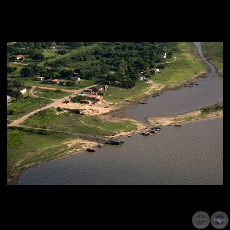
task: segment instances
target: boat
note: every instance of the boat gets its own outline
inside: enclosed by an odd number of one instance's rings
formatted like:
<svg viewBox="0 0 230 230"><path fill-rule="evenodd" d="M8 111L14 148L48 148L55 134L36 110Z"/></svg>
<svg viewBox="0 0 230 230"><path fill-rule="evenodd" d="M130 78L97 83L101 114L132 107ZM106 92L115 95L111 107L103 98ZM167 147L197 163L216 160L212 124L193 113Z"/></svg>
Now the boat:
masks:
<svg viewBox="0 0 230 230"><path fill-rule="evenodd" d="M89 152L95 152L95 150L91 148L90 148L85 149Z"/></svg>
<svg viewBox="0 0 230 230"><path fill-rule="evenodd" d="M160 131L161 129L161 127L157 126L155 127L154 125L153 128L152 126L150 130L152 131L152 130L156 131Z"/></svg>
<svg viewBox="0 0 230 230"><path fill-rule="evenodd" d="M122 140L114 139L110 139L105 142L106 144L119 145L123 144L125 142Z"/></svg>
<svg viewBox="0 0 230 230"><path fill-rule="evenodd" d="M151 130L148 132L153 133L157 133L157 131L155 130Z"/></svg>
<svg viewBox="0 0 230 230"><path fill-rule="evenodd" d="M148 131L144 132L141 132L141 135L147 136L151 135L149 136L153 135Z"/></svg>
<svg viewBox="0 0 230 230"><path fill-rule="evenodd" d="M174 126L178 127L182 127L182 125L180 124L174 124Z"/></svg>

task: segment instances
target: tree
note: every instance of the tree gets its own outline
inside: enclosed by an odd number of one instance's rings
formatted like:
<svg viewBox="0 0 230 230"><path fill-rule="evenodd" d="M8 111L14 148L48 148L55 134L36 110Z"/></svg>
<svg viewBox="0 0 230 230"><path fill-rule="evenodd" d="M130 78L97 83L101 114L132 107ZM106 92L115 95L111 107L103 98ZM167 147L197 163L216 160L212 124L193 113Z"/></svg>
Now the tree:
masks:
<svg viewBox="0 0 230 230"><path fill-rule="evenodd" d="M16 99L17 102L19 100L23 97L22 94L19 90L14 90L16 91L13 91L13 97L17 98Z"/></svg>
<svg viewBox="0 0 230 230"><path fill-rule="evenodd" d="M9 74L17 70L17 67L13 67L7 66L7 74Z"/></svg>
<svg viewBox="0 0 230 230"><path fill-rule="evenodd" d="M66 81L66 85L69 86L75 86L76 84L76 82L74 81Z"/></svg>
<svg viewBox="0 0 230 230"><path fill-rule="evenodd" d="M45 59L45 57L42 53L38 51L34 51L34 53L31 53L29 57L33 60L37 61L41 61Z"/></svg>
<svg viewBox="0 0 230 230"><path fill-rule="evenodd" d="M34 76L34 72L31 67L25 67L21 69L20 73L22 77L30 77Z"/></svg>
<svg viewBox="0 0 230 230"><path fill-rule="evenodd" d="M128 70L127 65L125 62L121 62L118 67L118 71L119 73L123 73L123 74Z"/></svg>
<svg viewBox="0 0 230 230"><path fill-rule="evenodd" d="M72 75L73 77L74 71L72 70L68 70L64 69L62 70L61 70L60 74L62 78L67 79L71 79Z"/></svg>

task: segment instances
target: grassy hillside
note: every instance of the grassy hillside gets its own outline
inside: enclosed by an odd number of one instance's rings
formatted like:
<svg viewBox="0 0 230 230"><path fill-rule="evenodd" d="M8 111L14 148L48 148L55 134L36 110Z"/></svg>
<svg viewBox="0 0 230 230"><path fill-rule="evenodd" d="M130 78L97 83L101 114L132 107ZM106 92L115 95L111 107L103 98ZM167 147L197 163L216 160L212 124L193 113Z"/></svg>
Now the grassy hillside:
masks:
<svg viewBox="0 0 230 230"><path fill-rule="evenodd" d="M218 71L219 76L223 76L223 42L201 42L202 51L204 55L210 63L216 67Z"/></svg>

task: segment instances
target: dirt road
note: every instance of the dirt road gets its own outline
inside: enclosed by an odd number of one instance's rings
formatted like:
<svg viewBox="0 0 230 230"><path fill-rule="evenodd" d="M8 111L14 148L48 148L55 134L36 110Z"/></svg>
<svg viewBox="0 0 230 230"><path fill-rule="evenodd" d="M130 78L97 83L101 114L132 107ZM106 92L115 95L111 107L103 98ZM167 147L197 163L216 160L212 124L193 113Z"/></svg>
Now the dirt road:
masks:
<svg viewBox="0 0 230 230"><path fill-rule="evenodd" d="M50 108L55 108L59 107L65 109L78 109L82 111L84 115L96 115L103 114L119 109L114 105L109 105L109 104L106 100L99 101L94 104L85 104L75 103L71 102L67 103L64 102L66 97L59 99L50 99L54 101L53 102L39 109L33 111L16 120L13 121L9 124L6 126L18 126L22 123L30 116L40 111ZM146 93L149 94L153 88L158 90L162 89L166 85L160 84L155 83L151 81L148 83L151 85L149 91ZM70 96L74 94L76 94L82 92L82 89L74 90L65 90L61 89L62 91L72 93ZM33 91L38 86L32 86L31 90L30 91L31 96L35 97L39 97L36 95L34 95ZM56 88L52 88L40 86L37 88L52 90L57 90Z"/></svg>
<svg viewBox="0 0 230 230"><path fill-rule="evenodd" d="M113 109L111 106L107 108L105 108L105 105L109 104L105 101L104 100L96 103L94 104L85 104L75 103L71 102L67 103L64 102L66 97L63 98L59 99L50 99L54 101L53 102L41 108L35 110L27 114L20 118L13 121L9 124L6 126L18 126L23 122L30 116L40 111L50 108L58 108L56 107L71 109L78 109L83 110L85 115L96 115L100 114L107 113ZM83 90L81 89L79 90L63 90L63 91L72 93L74 94L79 93ZM37 87L36 86L32 86L30 93L33 97L38 97L38 96L33 94L33 90ZM43 88L51 90L56 90L55 88L41 87L38 88ZM70 96L72 95L71 93Z"/></svg>

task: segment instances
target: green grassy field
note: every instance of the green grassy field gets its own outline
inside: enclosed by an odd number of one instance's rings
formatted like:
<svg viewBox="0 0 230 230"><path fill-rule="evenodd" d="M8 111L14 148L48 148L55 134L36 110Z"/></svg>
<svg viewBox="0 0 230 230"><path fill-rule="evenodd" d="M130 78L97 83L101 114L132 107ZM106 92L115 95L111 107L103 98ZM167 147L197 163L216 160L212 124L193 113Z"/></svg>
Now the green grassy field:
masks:
<svg viewBox="0 0 230 230"><path fill-rule="evenodd" d="M214 65L218 70L219 73L222 77L223 73L223 42L201 42L202 51L204 55L210 63Z"/></svg>
<svg viewBox="0 0 230 230"><path fill-rule="evenodd" d="M50 99L60 99L70 95L72 93L65 92L61 90L51 90L45 89L35 88L33 92L33 93L37 95L36 96L40 97L44 97Z"/></svg>
<svg viewBox="0 0 230 230"><path fill-rule="evenodd" d="M91 46L83 46L79 47L76 49L72 49L67 52L67 53L62 55L56 54L58 56L53 57L55 58L49 59L49 61L53 61L51 62L62 59L63 58L70 57L76 54L83 52L88 51L95 48L98 45L96 44L95 44ZM45 61L40 62L40 65L44 65L47 60Z"/></svg>
<svg viewBox="0 0 230 230"><path fill-rule="evenodd" d="M95 136L111 136L116 134L116 132L122 132L122 131L126 132L131 131L136 129L136 125L130 121L126 121L120 120L116 118L111 117L108 119L106 115L94 116L82 116L70 110L63 110L63 113L58 113L58 110L54 108L50 108L39 112L31 116L25 121L21 124L31 127L51 129L60 131L69 132L80 134L85 134Z"/></svg>
<svg viewBox="0 0 230 230"><path fill-rule="evenodd" d="M158 83L162 83L168 86L171 85L178 84L182 84L189 80L192 77L197 73L199 73L203 71L207 71L207 69L206 65L202 62L201 62L196 50L193 44L191 43L186 42L182 42L178 44L181 51L181 52L174 55L175 58L176 56L176 61L173 63L167 64L165 69L162 70L161 73L157 73L153 79L153 81Z"/></svg>
<svg viewBox="0 0 230 230"><path fill-rule="evenodd" d="M43 54L45 58L55 58L61 56L61 55L56 53L55 51L51 50L45 50L41 53Z"/></svg>
<svg viewBox="0 0 230 230"><path fill-rule="evenodd" d="M150 86L148 83L144 82L136 82L136 84L133 88L129 89L122 88L111 86L109 86L108 90L105 91L105 95L104 98L105 100L111 102L109 103L114 103L121 104L124 100L125 99L132 101L141 99L143 96L144 95L139 92L147 91L148 90Z"/></svg>
<svg viewBox="0 0 230 230"><path fill-rule="evenodd" d="M26 131L22 131L18 129L14 129L8 128L7 131L7 178L10 178L27 169L31 167L47 161L52 160L65 155L67 151L75 150L77 149L81 149L82 144L80 143L75 144L70 148L65 142L76 139L76 137L69 135L57 133L52 133L48 135L43 135L35 133L30 133Z"/></svg>
<svg viewBox="0 0 230 230"><path fill-rule="evenodd" d="M8 106L7 107L7 119L9 119L11 121L19 118L35 110L45 106L48 104L49 104L53 101L49 99L38 98L34 97L30 97L29 99L24 98L19 101ZM12 109L14 113L11 115L8 114Z"/></svg>
<svg viewBox="0 0 230 230"><path fill-rule="evenodd" d="M15 63L11 63L13 62L10 63L11 67L16 67L17 69L13 72L10 74L8 74L7 79L10 79L10 75L12 77L16 76L20 76L20 73L21 69L27 67L22 63L21 62Z"/></svg>

